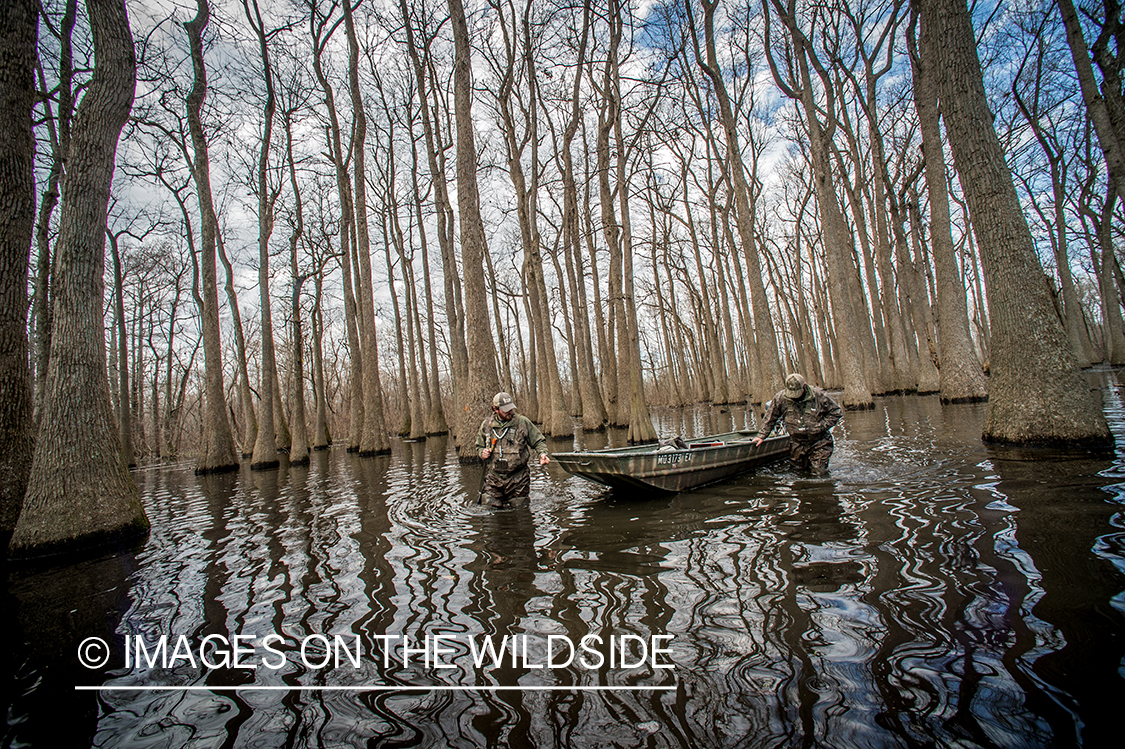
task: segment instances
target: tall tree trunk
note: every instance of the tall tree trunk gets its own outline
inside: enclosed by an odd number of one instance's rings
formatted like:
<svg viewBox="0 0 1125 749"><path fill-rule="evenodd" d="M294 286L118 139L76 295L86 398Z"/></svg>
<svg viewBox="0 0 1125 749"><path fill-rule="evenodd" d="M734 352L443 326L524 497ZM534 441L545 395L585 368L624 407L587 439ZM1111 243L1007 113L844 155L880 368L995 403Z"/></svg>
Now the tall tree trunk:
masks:
<svg viewBox="0 0 1125 749"><path fill-rule="evenodd" d="M1118 366L1125 363L1125 323L1122 316L1121 297L1114 281L1115 269L1117 263L1112 236L1113 208L1117 198L1115 184L1110 180L1107 185L1107 192L1103 205L1100 219L1097 223L1097 242L1090 245L1091 256L1098 271L1099 285L1103 315L1106 329L1106 358L1111 364Z"/></svg>
<svg viewBox="0 0 1125 749"><path fill-rule="evenodd" d="M269 241L274 225L273 202L267 176L268 165L276 103L272 69L267 41L256 0L252 0L254 11L252 16L247 0L243 0L245 12L258 37L267 96L263 108L263 130L257 164L258 230L259 269L258 273L261 326L262 364L260 372L259 391L261 402L257 438L255 442L250 466L252 470L268 469L278 466L279 430L277 426L275 402L279 385L275 352L270 294Z"/></svg>
<svg viewBox="0 0 1125 749"><path fill-rule="evenodd" d="M612 373L605 377L607 392L606 403L610 425L619 427L628 425L626 397L621 385L623 377L627 377L627 362L623 368L619 353L627 335L624 329L626 322L623 306L621 240L619 226L615 212L609 175L611 151L610 146L610 134L620 113L611 86L612 78L610 61L606 59L599 108L596 147L596 165L599 193L599 203L602 231L609 254L609 264L607 284L607 297L609 320L607 331L608 349L605 353L614 363ZM615 49L620 37L620 30L616 29L609 48ZM618 346L612 345L615 337Z"/></svg>
<svg viewBox="0 0 1125 749"><path fill-rule="evenodd" d="M65 170L66 159L69 148L74 102L73 79L73 50L72 37L77 15L77 0L67 0L60 26L59 70L56 98L58 104L57 127L52 127L49 113L50 101L45 101L44 106L48 111L47 123L52 145L52 164L40 208L36 233L37 254L34 293L32 308L34 346L33 344L35 417L37 423L44 393L52 327L50 293L51 258L50 237L51 219L59 197L59 186ZM42 88L47 89L41 65L38 69Z"/></svg>
<svg viewBox="0 0 1125 749"><path fill-rule="evenodd" d="M394 139L393 120L388 115L388 146L386 158L386 191L383 196L383 209L380 222L383 238L384 255L386 264L388 289L392 302L400 388L403 398L401 420L396 432L399 437L409 437L414 427L413 412L418 393L410 388L406 361L407 353L403 328L404 316L396 288L391 251L393 243L400 258L404 253L404 240L397 220L398 202L394 188L395 182ZM390 108L384 98L384 111L390 113ZM377 88L383 93L381 85L377 83Z"/></svg>
<svg viewBox="0 0 1125 749"><path fill-rule="evenodd" d="M1040 119L1040 91L1043 56L1041 47L1036 59L1035 81L1030 105L1020 90L1018 78L1013 83L1011 89L1019 110L1029 125L1045 157L1050 174L1053 197L1053 222L1039 207L1033 195L1035 207L1044 222L1051 230L1051 242L1058 274L1059 289L1062 297L1062 321L1080 367L1089 367L1093 362L1092 344L1089 339L1071 268L1068 237L1069 231L1066 209L1068 200L1066 183L1069 175L1067 159L1054 136L1054 128L1047 132Z"/></svg>
<svg viewBox="0 0 1125 749"><path fill-rule="evenodd" d="M243 416L243 438L241 442L242 457L251 457L258 433L257 418L253 400L253 393L250 385L245 338L240 309L234 282L234 268L227 255L222 234L218 233L216 237L218 257L225 270L225 291L232 318L232 327L235 343L235 354L237 358L239 399Z"/></svg>
<svg viewBox="0 0 1125 749"><path fill-rule="evenodd" d="M917 369L912 364L902 310L893 291L895 287L891 243L903 235L901 211L895 206L888 217L888 201L894 202L893 185L889 175L878 111L877 88L878 75L874 72L871 61L867 59L865 68L866 98L862 102L868 125L868 133L871 144L871 159L874 163L873 176L874 191L873 210L876 222L875 251L878 274L883 292L881 297L873 297L873 306L881 306L887 330L892 372L891 389L897 391L917 390ZM890 237L893 231L895 240Z"/></svg>
<svg viewBox="0 0 1125 749"><path fill-rule="evenodd" d="M627 379L622 379L622 385L627 386L628 406L628 424L627 439L630 444L641 444L656 442L657 434L651 418L645 394L640 346L640 333L636 307L632 239L629 200L630 185L625 174L626 155L619 118L616 128L616 136L618 156L618 198L622 215L622 241L621 246L623 283L622 290L623 304L626 316L625 338L619 341L619 368L627 361ZM620 107L620 72L618 65L616 51L612 52L615 95Z"/></svg>
<svg viewBox="0 0 1125 749"><path fill-rule="evenodd" d="M492 303L493 312L492 317L496 330L496 345L493 350L494 365L500 377L500 387L509 392L513 389L513 382L510 364L510 350L504 334L504 324L499 305L499 295L497 285L497 279L491 257L486 251L484 255L487 282L487 287L490 291L489 297Z"/></svg>
<svg viewBox="0 0 1125 749"><path fill-rule="evenodd" d="M174 458L177 452L174 437L175 415L176 411L173 407L173 391L172 387L173 375L174 349L177 318L182 290L181 284L183 265L175 278L175 291L168 318L167 345L165 357L165 367L164 410L162 428L161 430L164 438L164 453L167 458Z"/></svg>
<svg viewBox="0 0 1125 749"><path fill-rule="evenodd" d="M515 192L521 241L524 254L524 277L529 295L539 368L539 381L545 391L539 394L539 417L544 435L570 434L571 424L565 403L550 321L551 317L543 270L543 262L537 218L538 179L540 168L538 161L538 96L527 14L531 9L528 3L524 8L523 33L518 32L518 20L513 16L510 31L501 11L506 57L502 64L500 86L497 96L505 138L509 173ZM522 108L527 117L517 117L512 101L517 77L517 58L526 70L529 96L527 104ZM522 162L523 153L529 142L532 148L530 187L527 182ZM519 132L517 121L524 122L524 133ZM505 368L505 379L511 377ZM523 37L522 48L517 41Z"/></svg>
<svg viewBox="0 0 1125 749"><path fill-rule="evenodd" d="M458 393L456 432L459 459L463 463L479 462L474 440L481 416L488 413L493 395L498 387L498 378L493 357L494 346L489 327L483 258L487 250L480 209L477 179L477 161L472 115L471 47L467 22L461 0L448 0L455 50L453 78L457 137L457 174L458 210L461 226L462 271L464 284L465 329L467 341L468 371L464 386Z"/></svg>
<svg viewBox="0 0 1125 749"><path fill-rule="evenodd" d="M772 56L767 57L775 80L787 95L801 103L808 129L810 165L819 209L834 327L837 335L843 340L837 349L844 387L842 405L846 408L864 409L873 407L870 385L865 367L865 352L874 348L869 326L859 318L861 305L856 298L850 235L847 229L838 201L830 157L831 132L821 123L809 66L816 63L808 43L797 26L797 21L778 0L771 0L792 41L798 69L792 85L786 83ZM763 4L766 14L767 36L769 23L768 4ZM823 90L828 97L833 96L831 87L826 85ZM830 100L825 110L831 113L834 104ZM826 126L830 129L834 121L828 116Z"/></svg>
<svg viewBox="0 0 1125 749"><path fill-rule="evenodd" d="M407 51L414 69L422 116L437 223L438 243L442 258L447 324L450 331L450 348L455 409L458 414L462 413L460 390L463 382L468 376L468 360L465 323L460 294L459 278L453 242L454 233L452 208L449 201L445 168L445 148L441 135L442 130L437 119L437 103L431 101L426 73L431 38L425 38L416 45L413 23L405 0L400 0L399 7L403 17ZM445 420L443 413L441 421L434 424L440 434ZM459 418L454 420L454 430L460 422ZM418 54L421 49L427 57ZM431 331L434 324L431 313Z"/></svg>
<svg viewBox="0 0 1125 749"><path fill-rule="evenodd" d="M507 148L508 173L515 191L516 215L520 223L520 238L523 249L523 275L529 294L531 306L531 321L539 365L539 379L544 391L539 394L539 414L543 434L570 434L570 420L564 399L555 348L555 338L551 330L547 286L543 279L543 263L538 221L539 148L539 94L535 84L535 70L532 56L529 21L530 3L524 5L523 34L518 30L519 22L513 16L511 32L504 26L506 58L497 95ZM526 71L529 97L524 109L526 117L517 118L512 105L513 92L517 78L517 57ZM526 180L522 163L524 149L530 142L532 150L531 161L531 185ZM516 119L525 120L525 133L517 132ZM522 54L516 51L522 47L516 41L523 37Z"/></svg>
<svg viewBox="0 0 1125 749"><path fill-rule="evenodd" d="M713 243L716 247L726 247L728 251L721 251L725 257L730 257L738 294L738 308L740 324L740 330L744 351L743 372L737 397L752 403L761 403L760 396L755 397L756 391L752 384L762 379L760 369L760 358L753 354L756 348L749 294L732 229L729 224L729 216L733 206L733 196L728 188L722 207L718 212L719 226L715 228ZM712 223L717 219L713 206L710 210ZM719 184L715 183L715 190L719 190ZM709 203L713 204L714 200L709 199Z"/></svg>
<svg viewBox="0 0 1125 749"><path fill-rule="evenodd" d="M316 404L316 421L312 448L317 451L329 449L331 442L327 420L328 405L327 401L323 346L324 329L322 303L323 295L323 267L314 276L315 299L312 318L313 338L314 395Z"/></svg>
<svg viewBox="0 0 1125 749"><path fill-rule="evenodd" d="M595 371L592 341L589 330L590 325L587 313L585 280L582 268L582 254L577 187L574 168L572 147L581 118L580 97L582 76L588 42L591 8L590 0L583 0L583 24L571 91L570 116L563 133L562 151L563 209L563 245L569 279L572 287L571 300L574 327L577 332L576 350L578 370L578 384L582 407L582 427L584 431L597 431L605 428L607 413Z"/></svg>
<svg viewBox="0 0 1125 749"><path fill-rule="evenodd" d="M354 229L354 222L349 221L341 239L341 252L340 257L344 303L344 311L347 328L350 367L349 388L349 406L350 428L347 448L347 452L359 452L366 413L363 396L363 369L362 348L360 339L358 306L354 292L354 276L352 268L355 242ZM351 216L350 200L351 194L350 185L345 174L345 194L349 201L346 213Z"/></svg>
<svg viewBox="0 0 1125 749"><path fill-rule="evenodd" d="M205 370L204 413L202 417L202 440L194 472L201 474L237 470L238 460L227 414L223 382L221 343L219 324L215 251L217 222L211 190L208 146L201 122L202 105L207 92L206 70L203 55L202 34L209 21L208 0L197 0L198 13L193 20L183 25L189 36L194 75L193 87L186 97L187 116L195 157L193 174L201 216L201 247L200 276L201 294L204 307L201 325L203 331Z"/></svg>
<svg viewBox="0 0 1125 749"><path fill-rule="evenodd" d="M583 123L583 135L581 151L584 155L583 209L580 213L584 220L582 235L585 239L586 249L590 259L591 286L593 294L594 325L598 339L597 361L600 371L601 400L606 411L605 423L609 425L611 418L612 404L616 396L611 397L610 382L616 382L616 358L610 355L612 344L612 311L607 309L608 304L603 303L599 273L590 189L592 183L587 134Z"/></svg>
<svg viewBox="0 0 1125 749"><path fill-rule="evenodd" d="M303 326L300 300L301 290L307 276L300 273L297 258L299 245L304 235L303 210L302 197L296 175L293 142L292 111L285 111L283 117L286 140L286 155L294 215L293 228L289 238L290 250L290 273L292 280L291 303L292 328L291 355L292 393L291 400L292 418L291 439L289 460L291 465L303 465L309 463L309 443L306 417Z"/></svg>
<svg viewBox="0 0 1125 749"><path fill-rule="evenodd" d="M1113 119L1122 117L1121 113L1112 110L1103 92L1099 91L1078 15L1072 0L1057 0L1075 67L1083 100L1086 106L1087 114L1094 126L1102 152L1106 162L1110 178L1115 184L1118 195L1125 195L1125 134L1116 126Z"/></svg>
<svg viewBox="0 0 1125 749"><path fill-rule="evenodd" d="M129 425L136 433L136 443L142 453L146 451L147 440L144 431L144 413L145 409L144 396L144 365L143 326L145 318L145 306L144 302L145 290L142 283L138 288L140 300L135 308L134 320L133 353L134 359L131 380L131 388L134 404L131 410L132 418Z"/></svg>
<svg viewBox="0 0 1125 749"><path fill-rule="evenodd" d="M447 434L449 430L444 411L442 399L437 353L436 334L436 326L429 260L428 244L423 219L420 190L418 183L418 163L416 141L412 139L412 154L414 161L412 172L412 182L414 194L414 206L418 227L422 259L424 288L426 297L428 347L430 372L430 379L432 383L432 393L429 410L425 418L425 432L427 436L435 436Z"/></svg>
<svg viewBox="0 0 1125 749"><path fill-rule="evenodd" d="M719 307L717 303L712 304L711 296L713 287L705 273L698 234L688 198L688 163L686 159L681 165L681 181L683 189L685 220L688 228L693 257L695 261L699 292L701 296L701 322L704 337L700 340L709 354L703 366L707 372L710 389L708 400L715 404L726 404L729 399L721 345L718 339L719 327L711 312Z"/></svg>
<svg viewBox="0 0 1125 749"><path fill-rule="evenodd" d="M718 3L703 0L706 63L701 57L696 43L697 62L711 80L718 103L726 141L730 181L735 200L735 221L746 259L751 304L756 328L757 346L753 355L759 359L757 370L762 376L755 384L754 400L765 402L783 378L780 366L776 333L765 292L762 270L758 258L753 226L755 207L751 203L734 114L717 59L715 46L714 15Z"/></svg>
<svg viewBox="0 0 1125 749"><path fill-rule="evenodd" d="M55 322L43 412L25 502L11 541L12 556L33 556L96 545L145 533L150 526L125 461L112 419L102 317L89 313L102 307L106 218L118 138L131 109L135 83L135 56L124 2L112 0L91 0L87 3L97 62L89 85L77 113L67 174L64 178L53 302Z"/></svg>
<svg viewBox="0 0 1125 749"><path fill-rule="evenodd" d="M118 240L118 236L107 231L113 261L115 314L118 338L117 354L118 364L118 430L121 442L122 452L127 465L131 467L136 465L132 433L132 411L130 405L130 399L128 351L126 326L124 316L123 277Z"/></svg>
<svg viewBox="0 0 1125 749"><path fill-rule="evenodd" d="M411 429L409 437L415 440L426 440L424 402L429 399L428 386L424 388L421 380L425 374L424 351L421 350L421 335L418 312L418 303L414 280L412 253L408 254L405 248L405 242L401 237L397 243L402 263L404 290L404 306L406 310L407 332L407 350L409 354L409 377L412 395L411 404ZM401 235L401 230L395 217L396 232Z"/></svg>
<svg viewBox="0 0 1125 749"><path fill-rule="evenodd" d="M12 0L0 13L0 104L6 114L5 134L0 140L0 311L0 417L0 545L7 541L19 517L33 457L35 433L27 324L27 291L30 248L35 221L34 140L32 118L35 101L34 71L35 67L38 3L33 0Z"/></svg>
<svg viewBox="0 0 1125 749"><path fill-rule="evenodd" d="M363 391L364 419L359 451L361 457L390 453L390 447L387 439L383 405L383 396L378 367L367 205L366 198L366 135L367 123L358 74L359 48L355 30L351 0L344 0L345 24L349 48L349 87L352 101L355 132L353 147L354 215L360 287L358 291L360 344L363 366Z"/></svg>
<svg viewBox="0 0 1125 749"><path fill-rule="evenodd" d="M1046 279L1035 253L1034 244L993 126L983 82L970 16L963 0L919 0L920 19L935 32L926 53L943 62L936 71L939 97L955 162L981 252L986 280L992 334L990 394L983 435L986 441L1021 444L1051 443L1072 446L1106 446L1113 441L1103 416L1079 370L1073 353L1052 303Z"/></svg>
<svg viewBox="0 0 1125 749"><path fill-rule="evenodd" d="M325 110L329 116L328 145L334 168L341 214L339 233L340 239L340 259L344 305L344 314L350 364L349 395L350 426L347 447L348 452L358 452L364 421L362 359L355 298L352 287L351 252L354 224L353 207L349 177L347 173L338 114L336 109L333 89L323 69L322 55L331 35L325 36L323 32L328 20L317 13L311 13L310 18L311 31L314 39L314 72L324 95Z"/></svg>
<svg viewBox="0 0 1125 749"><path fill-rule="evenodd" d="M910 247L902 231L902 221L896 221L895 232L895 250L899 279L899 296L900 304L913 330L918 351L918 393L940 392L940 373L935 365L935 360L939 360L933 311L927 286L920 267L926 267L926 255L921 238L921 224L917 192L911 187L909 200L899 202L908 202L911 219L912 233Z"/></svg>

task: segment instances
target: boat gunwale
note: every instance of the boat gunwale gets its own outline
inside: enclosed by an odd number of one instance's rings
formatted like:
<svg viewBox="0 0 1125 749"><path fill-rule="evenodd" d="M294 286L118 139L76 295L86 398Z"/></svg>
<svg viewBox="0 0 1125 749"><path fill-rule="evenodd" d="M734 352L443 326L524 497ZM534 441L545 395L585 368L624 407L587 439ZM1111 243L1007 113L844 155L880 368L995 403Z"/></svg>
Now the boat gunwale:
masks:
<svg viewBox="0 0 1125 749"><path fill-rule="evenodd" d="M661 451L659 443L593 450L558 452L550 454L554 459L589 456L602 457L624 457L689 453L694 454L734 447L741 447L752 442L758 433L747 430L730 432L704 436L685 441L689 447L685 449L679 448ZM780 440L789 440L789 435L784 434L764 439L762 444L775 443ZM718 444L712 444L708 442L735 435L743 437Z"/></svg>
<svg viewBox="0 0 1125 749"><path fill-rule="evenodd" d="M644 483L648 480L695 473L745 463L765 461L780 455L787 446L789 435L781 435L764 440L761 446L752 446L752 437L719 444L706 444L706 440L713 440L725 436L746 433L733 432L699 437L687 444L701 443L695 448L657 451L647 444L642 452L637 447L563 453L556 453L552 456L562 468L571 474L601 483L608 483L593 476L634 481ZM656 462L657 457L684 455L708 456L704 460L678 461L663 463ZM731 456L718 456L719 451L735 451ZM747 448L754 448L754 456L743 455ZM639 458L643 460L641 464L625 464Z"/></svg>

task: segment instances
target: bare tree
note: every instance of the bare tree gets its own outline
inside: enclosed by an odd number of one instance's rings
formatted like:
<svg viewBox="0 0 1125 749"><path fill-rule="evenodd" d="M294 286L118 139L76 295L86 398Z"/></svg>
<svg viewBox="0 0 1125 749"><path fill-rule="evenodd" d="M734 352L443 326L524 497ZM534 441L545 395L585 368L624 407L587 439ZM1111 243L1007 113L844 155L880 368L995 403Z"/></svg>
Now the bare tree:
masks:
<svg viewBox="0 0 1125 749"><path fill-rule="evenodd" d="M471 45L467 21L461 0L448 0L455 47L454 78L454 107L457 135L457 165L458 211L461 224L460 232L468 364L467 378L458 390L457 416L455 430L459 458L462 463L475 463L480 461L474 442L480 416L488 413L492 398L498 387L499 380L493 355L494 345L489 326L483 259L487 251L477 183L477 160L472 115Z"/></svg>
<svg viewBox="0 0 1125 749"><path fill-rule="evenodd" d="M1034 244L1000 146L987 100L970 15L963 0L918 0L920 21L933 32L929 44L920 54L943 62L935 68L941 112L945 120L956 167L982 257L991 319L991 383L983 436L988 441L1022 444L1049 443L1098 446L1113 442L1105 420L1080 374L1073 352L1051 300L1046 278L1035 254Z"/></svg>
<svg viewBox="0 0 1125 749"><path fill-rule="evenodd" d="M978 401L987 398L987 387L982 369L973 349L968 318L965 287L960 278L952 236L945 156L941 135L934 70L937 60L921 54L920 50L929 48L928 37L916 41L917 7L914 3L911 8L911 20L907 35L913 74L913 95L921 132L926 184L930 203L931 238L941 335L939 339L939 364L940 398L946 402ZM933 31L922 29L923 36Z"/></svg>
<svg viewBox="0 0 1125 749"><path fill-rule="evenodd" d="M256 172L256 193L258 201L259 292L262 333L262 362L259 381L260 407L257 436L250 465L252 470L273 468L279 464L277 455L279 446L288 449L288 444L282 444L282 430L274 403L279 400L276 356L275 352L270 294L269 242L274 226L274 206L280 192L280 187L275 188L268 183L269 157L276 106L273 66L271 62L267 35L256 0L243 0L243 8L259 44L266 95L263 107L263 125Z"/></svg>
<svg viewBox="0 0 1125 749"><path fill-rule="evenodd" d="M218 308L216 263L215 256L218 223L212 198L208 146L201 119L202 104L207 94L206 69L203 54L202 34L210 19L208 0L197 0L198 13L194 19L183 24L189 37L194 75L193 87L186 98L188 123L194 152L193 172L200 212L200 282L203 305L202 323L204 347L205 378L204 411L202 422L202 442L197 459L195 471L199 474L228 471L238 469L238 460L228 418L224 393Z"/></svg>
<svg viewBox="0 0 1125 749"><path fill-rule="evenodd" d="M355 130L353 158L353 198L356 239L354 249L358 258L359 284L358 294L360 347L362 355L364 419L358 454L365 456L389 453L390 449L386 434L382 389L378 368L368 218L365 154L367 123L359 80L358 67L359 47L354 25L353 6L350 0L344 0L345 25L349 48L348 72Z"/></svg>
<svg viewBox="0 0 1125 749"><path fill-rule="evenodd" d="M51 23L43 23L44 27L56 34L59 42L59 58L58 81L54 98L43 92L46 121L51 148L51 167L39 209L36 233L37 256L32 304L35 408L38 415L45 384L51 332L50 274L51 264L50 232L53 213L58 203L60 183L64 172L70 137L74 107L74 60L72 39L77 17L77 0L67 0L56 32ZM46 89L42 60L36 62L36 69L42 89ZM52 117L51 100L57 103Z"/></svg>
<svg viewBox="0 0 1125 749"><path fill-rule="evenodd" d="M1058 5L1066 31L1067 41L1072 54L1082 95L1088 115L1094 126L1107 166L1111 180L1115 183L1118 195L1125 195L1125 114L1122 100L1121 79L1113 63L1102 66L1103 84L1099 89L1096 79L1079 17L1072 0L1058 0ZM1108 52L1109 39L1117 39L1119 44L1123 29L1120 3L1116 0L1106 0L1104 5L1105 15L1102 33L1094 46L1102 45L1101 54L1110 59L1116 57Z"/></svg>
<svg viewBox="0 0 1125 749"><path fill-rule="evenodd" d="M514 188L521 243L524 253L523 275L526 279L539 369L539 381L545 391L539 395L539 416L544 434L569 434L572 430L564 399L550 320L551 316L543 270L542 243L538 219L539 184L541 168L538 155L539 138L538 129L540 105L533 50L531 4L527 1L518 15L513 4L492 0L491 5L499 20L503 49L490 55L498 77L496 96L501 125L505 141L508 172ZM524 153L531 146L530 183L523 165ZM526 100L520 91L521 83L527 86ZM505 5L510 6L510 13L505 13Z"/></svg>
<svg viewBox="0 0 1125 749"><path fill-rule="evenodd" d="M87 4L98 64L76 114L68 169L63 185L53 303L55 321L43 411L23 509L11 540L12 556L31 556L95 545L147 532L149 525L120 446L111 411L105 343L100 315L89 315L89 309L101 309L107 212L118 138L130 112L134 94L136 64L125 4L116 0L90 0Z"/></svg>
<svg viewBox="0 0 1125 749"><path fill-rule="evenodd" d="M746 261L751 303L756 326L755 371L757 376L752 399L760 403L768 400L777 384L782 381L776 335L766 295L753 227L757 207L752 204L735 116L717 58L715 43L714 16L718 3L701 0L703 9L704 48L700 47L694 19L689 20L697 63L709 78L719 105L719 111L727 148L728 173L735 201L735 220Z"/></svg>
<svg viewBox="0 0 1125 749"><path fill-rule="evenodd" d="M874 348L859 289L852 279L853 259L852 240L839 203L830 155L832 134L835 127L835 87L812 47L812 43L800 26L794 2L784 5L779 0L770 0L764 5L767 58L776 83L788 97L800 102L807 126L808 152L813 175L825 251L833 319L837 334L843 339L839 354L844 383L843 405L847 408L872 408L873 404L866 366ZM784 75L771 51L770 16L771 4L782 23L788 36L792 67ZM812 78L813 71L818 77L826 100L823 109L816 102L817 91Z"/></svg>
<svg viewBox="0 0 1125 749"><path fill-rule="evenodd" d="M449 341L454 401L459 403L461 386L468 376L468 358L461 289L453 242L454 231L453 213L448 194L447 186L445 146L438 102L442 98L437 89L431 56L431 46L436 32L429 32L424 21L419 21L416 35L415 24L405 0L399 0L405 34L407 52L415 72L415 83L419 100L436 216L438 244L441 253L447 325L450 335ZM434 425L441 433L444 417L440 421L434 418ZM431 313L430 331L434 331L435 323ZM455 405L455 410L460 413L461 409ZM455 420L454 429L460 423Z"/></svg>
<svg viewBox="0 0 1125 749"><path fill-rule="evenodd" d="M291 293L290 299L291 329L291 443L289 459L291 465L300 465L309 463L309 443L306 413L305 386L303 316L301 304L301 289L311 274L301 272L298 263L298 249L304 234L303 206L300 187L297 178L292 142L292 111L288 109L282 114L286 135L286 154L293 204L292 228L289 239L290 255Z"/></svg>

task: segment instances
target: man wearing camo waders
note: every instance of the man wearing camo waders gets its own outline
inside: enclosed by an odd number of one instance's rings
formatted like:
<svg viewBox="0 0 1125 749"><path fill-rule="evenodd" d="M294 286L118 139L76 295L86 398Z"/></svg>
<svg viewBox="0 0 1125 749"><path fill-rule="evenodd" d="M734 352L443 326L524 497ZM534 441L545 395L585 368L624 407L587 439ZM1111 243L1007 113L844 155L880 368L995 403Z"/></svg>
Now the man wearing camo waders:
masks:
<svg viewBox="0 0 1125 749"><path fill-rule="evenodd" d="M501 391L494 397L492 405L493 415L483 422L478 432L476 443L481 459L485 461L493 458L487 470L482 496L494 508L503 507L513 501L518 501L528 498L530 489L530 473L528 465L532 450L537 453L540 465L547 465L549 461L544 436L531 420L516 412L516 407L510 395Z"/></svg>
<svg viewBox="0 0 1125 749"><path fill-rule="evenodd" d="M785 382L785 389L777 393L766 409L762 426L753 444L757 445L770 435L779 420L783 421L790 438L790 458L795 467L803 470L808 468L814 475L827 473L829 461L835 447L830 430L842 418L842 409L820 388L809 386L801 374L789 374Z"/></svg>

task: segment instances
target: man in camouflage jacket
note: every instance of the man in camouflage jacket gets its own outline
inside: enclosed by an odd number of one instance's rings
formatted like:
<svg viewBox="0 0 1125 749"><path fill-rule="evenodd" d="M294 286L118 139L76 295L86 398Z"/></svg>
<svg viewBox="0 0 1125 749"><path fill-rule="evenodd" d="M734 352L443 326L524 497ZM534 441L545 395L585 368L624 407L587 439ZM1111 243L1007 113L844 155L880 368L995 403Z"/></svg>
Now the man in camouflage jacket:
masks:
<svg viewBox="0 0 1125 749"><path fill-rule="evenodd" d="M779 392L767 406L762 426L754 442L759 445L773 431L779 420L783 421L790 438L790 459L798 469L809 469L815 474L825 474L834 448L831 429L842 418L842 409L822 389L808 385L801 374L789 374L786 379L786 388Z"/></svg>
<svg viewBox="0 0 1125 749"><path fill-rule="evenodd" d="M493 399L493 415L483 421L477 435L476 443L481 459L487 461L493 456L491 464L487 469L482 495L492 507L502 507L512 501L521 501L528 497L530 489L530 473L528 465L532 451L537 452L540 465L547 465L549 461L544 436L531 420L516 411L516 407L510 395L501 391Z"/></svg>

